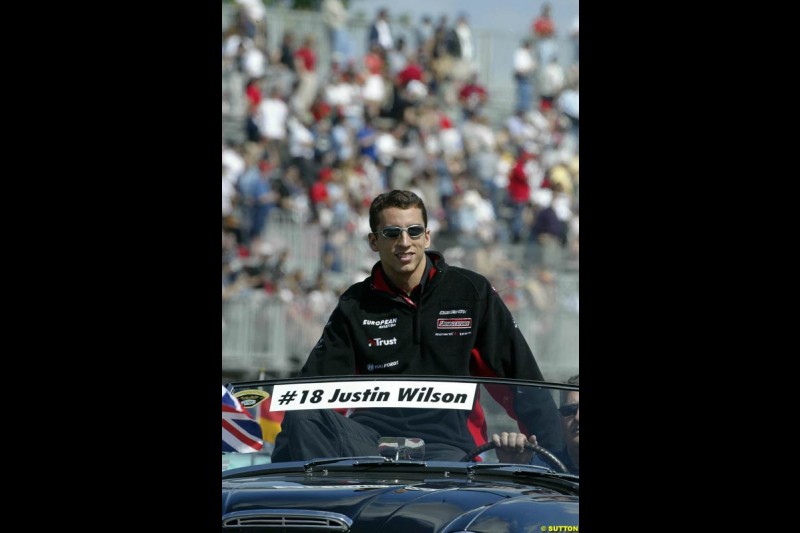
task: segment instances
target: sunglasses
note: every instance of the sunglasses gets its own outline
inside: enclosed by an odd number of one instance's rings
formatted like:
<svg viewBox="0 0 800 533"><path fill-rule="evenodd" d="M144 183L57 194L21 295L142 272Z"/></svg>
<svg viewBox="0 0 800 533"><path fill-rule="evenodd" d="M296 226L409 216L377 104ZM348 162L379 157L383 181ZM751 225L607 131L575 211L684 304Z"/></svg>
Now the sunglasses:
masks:
<svg viewBox="0 0 800 533"><path fill-rule="evenodd" d="M388 239L395 239L399 238L402 232L406 231L411 239L417 239L425 233L425 227L422 225L412 225L406 228L402 228L397 226L387 226L374 234L378 235L379 233Z"/></svg>
<svg viewBox="0 0 800 533"><path fill-rule="evenodd" d="M561 406L558 410L563 417L572 417L577 413L579 408L579 404L569 404Z"/></svg>

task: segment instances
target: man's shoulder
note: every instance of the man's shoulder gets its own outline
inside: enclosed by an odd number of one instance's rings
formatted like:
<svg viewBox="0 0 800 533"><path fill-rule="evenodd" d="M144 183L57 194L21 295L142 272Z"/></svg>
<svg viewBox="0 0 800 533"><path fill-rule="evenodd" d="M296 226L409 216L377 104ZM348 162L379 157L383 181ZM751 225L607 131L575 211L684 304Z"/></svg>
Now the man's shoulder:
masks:
<svg viewBox="0 0 800 533"><path fill-rule="evenodd" d="M467 282L478 288L488 286L486 285L491 285L488 279L483 275L475 271L462 267L448 265L447 269L448 279L452 282L459 282L457 281Z"/></svg>
<svg viewBox="0 0 800 533"><path fill-rule="evenodd" d="M371 285L371 275L362 280L354 283L347 288L341 295L339 299L342 302L354 300L359 300L370 287Z"/></svg>

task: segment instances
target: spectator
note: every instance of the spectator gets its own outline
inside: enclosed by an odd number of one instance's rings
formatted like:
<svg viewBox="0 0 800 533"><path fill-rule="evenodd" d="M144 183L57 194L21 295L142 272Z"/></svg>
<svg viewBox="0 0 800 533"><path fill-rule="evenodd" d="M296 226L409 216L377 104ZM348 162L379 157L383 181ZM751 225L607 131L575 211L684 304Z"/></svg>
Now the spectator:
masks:
<svg viewBox="0 0 800 533"><path fill-rule="evenodd" d="M489 96L485 87L479 83L477 74L473 73L469 77L467 81L460 89L458 95L458 99L462 109L462 113L465 120L474 115L480 114L483 108L487 103Z"/></svg>
<svg viewBox="0 0 800 533"><path fill-rule="evenodd" d="M565 83L565 74L563 69L559 63L558 58L554 56L548 64L543 66L539 79L540 111L547 112L552 108L555 100L563 88Z"/></svg>
<svg viewBox="0 0 800 533"><path fill-rule="evenodd" d="M301 47L294 53L294 62L295 68L298 78L298 85L293 97L292 105L294 110L302 119L311 119L310 108L316 96L318 88L318 79L316 70L316 66L317 59L315 49L315 38L309 33L304 39Z"/></svg>
<svg viewBox="0 0 800 533"><path fill-rule="evenodd" d="M270 161L277 165L282 164L286 158L286 143L287 133L286 124L289 113L289 108L281 96L279 88L274 85L270 90L268 97L261 102L257 109L254 119L261 136L261 142L268 154Z"/></svg>
<svg viewBox="0 0 800 533"><path fill-rule="evenodd" d="M433 49L435 29L432 22L431 16L426 14L421 17L420 23L415 27L416 47L417 55L421 58L421 62L425 64L429 64Z"/></svg>
<svg viewBox="0 0 800 533"><path fill-rule="evenodd" d="M528 38L522 40L519 47L515 50L513 59L514 79L517 86L517 101L515 111L525 113L530 110L533 97L533 78L537 67L537 63L533 51L533 41Z"/></svg>
<svg viewBox="0 0 800 533"><path fill-rule="evenodd" d="M378 45L383 52L393 49L395 43L389 21L389 16L387 8L382 8L378 10L376 17L370 27L368 35L368 49L372 49L373 45Z"/></svg>
<svg viewBox="0 0 800 533"><path fill-rule="evenodd" d="M460 14L457 19L455 26L450 30L447 41L448 45L448 51L455 61L453 67L453 78L458 82L465 80L475 71L475 56L472 31L465 14Z"/></svg>
<svg viewBox="0 0 800 533"><path fill-rule="evenodd" d="M348 12L341 0L323 0L321 6L322 16L328 31L329 43L332 60L338 63L345 63L351 59L349 36L347 30Z"/></svg>
<svg viewBox="0 0 800 533"><path fill-rule="evenodd" d="M532 26L532 31L535 41L539 64L544 65L549 64L553 57L557 56L558 49L557 44L555 39L556 33L555 23L551 17L551 3L545 2L542 6L540 13L535 19Z"/></svg>

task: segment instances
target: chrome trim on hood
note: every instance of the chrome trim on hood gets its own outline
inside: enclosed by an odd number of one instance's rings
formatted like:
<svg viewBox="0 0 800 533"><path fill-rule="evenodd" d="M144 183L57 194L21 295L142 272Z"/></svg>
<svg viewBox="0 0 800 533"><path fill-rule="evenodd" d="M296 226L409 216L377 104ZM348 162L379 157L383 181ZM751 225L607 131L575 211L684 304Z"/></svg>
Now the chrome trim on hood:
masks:
<svg viewBox="0 0 800 533"><path fill-rule="evenodd" d="M338 513L299 509L265 509L262 510L237 511L225 514L222 519L222 528L258 528L262 530L293 528L303 528L303 530L313 530L339 532L349 532L353 522L349 517Z"/></svg>

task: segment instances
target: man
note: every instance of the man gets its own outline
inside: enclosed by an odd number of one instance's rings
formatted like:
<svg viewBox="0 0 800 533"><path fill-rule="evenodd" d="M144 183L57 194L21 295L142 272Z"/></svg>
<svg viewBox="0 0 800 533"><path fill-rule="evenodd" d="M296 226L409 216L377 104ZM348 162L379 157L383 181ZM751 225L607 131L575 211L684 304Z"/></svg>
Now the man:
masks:
<svg viewBox="0 0 800 533"><path fill-rule="evenodd" d="M533 43L532 39L526 38L521 41L520 44L514 52L513 59L514 78L517 85L517 89L516 94L517 98L515 111L525 113L530 111L533 98L533 77L538 65L533 52Z"/></svg>
<svg viewBox="0 0 800 533"><path fill-rule="evenodd" d="M561 390L561 406L559 410L565 442L565 446L560 449L550 450L567 468L569 473L579 475L579 392ZM524 433L504 432L500 434L495 434L491 437L496 446L496 454L500 462L518 463L522 464L527 463L542 466L551 467L537 455L532 457L533 451L524 448L526 440L534 444L538 443L535 434L526 439ZM574 375L568 379L566 383L572 385L579 385L579 375Z"/></svg>
<svg viewBox="0 0 800 533"><path fill-rule="evenodd" d="M347 29L348 15L347 8L341 0L323 0L320 8L322 16L328 31L329 43L332 59L340 64L346 64L351 58L349 40Z"/></svg>
<svg viewBox="0 0 800 533"><path fill-rule="evenodd" d="M378 12L376 18L369 27L367 49L371 49L373 45L377 44L384 53L394 48L394 40L389 20L389 11L385 8L381 8Z"/></svg>
<svg viewBox="0 0 800 533"><path fill-rule="evenodd" d="M504 302L484 276L469 270L448 265L441 253L430 251L431 237L425 204L414 192L395 190L378 195L371 203L369 245L380 257L368 278L351 286L342 296L299 375L304 376L332 376L396 374L469 376L476 375L543 380L541 373L531 351ZM483 412L479 407L471 413L457 410L434 413L421 409L391 409L358 410L347 418L333 411L288 411L272 457L275 462L344 455L376 455L379 436L404 435L425 439L426 458L456 460L478 445L486 433ZM507 392L508 386L494 397L527 432L536 434L543 446L562 446L554 401L549 396L533 398ZM422 427L430 429L421 435Z"/></svg>

